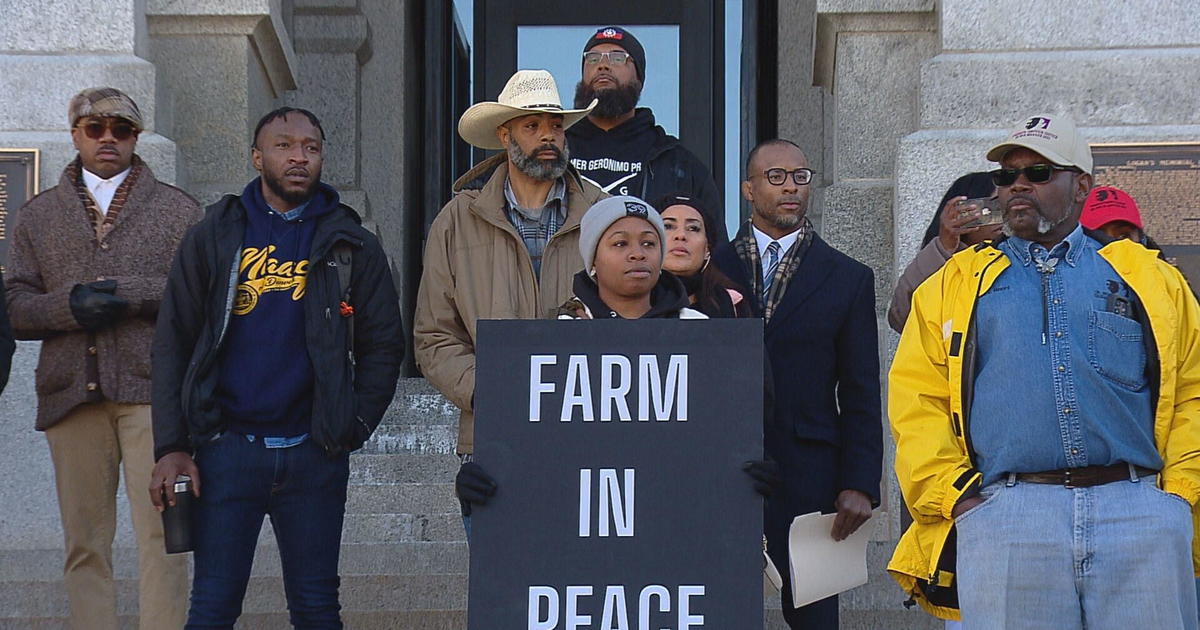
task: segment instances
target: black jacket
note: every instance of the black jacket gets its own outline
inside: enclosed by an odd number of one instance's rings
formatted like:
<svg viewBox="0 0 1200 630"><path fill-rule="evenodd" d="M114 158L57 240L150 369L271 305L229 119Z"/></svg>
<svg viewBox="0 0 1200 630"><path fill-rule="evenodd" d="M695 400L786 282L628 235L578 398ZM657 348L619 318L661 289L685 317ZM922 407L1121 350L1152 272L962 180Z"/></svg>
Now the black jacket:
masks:
<svg viewBox="0 0 1200 630"><path fill-rule="evenodd" d="M712 214L715 231L713 248L729 241L724 219L725 205L708 168L675 137L670 135L660 126L655 124L652 112L647 108L636 108L634 118L607 132L600 129L585 118L568 129L566 133L573 157L596 157L584 148L607 135L619 133L622 127L638 128L641 133L652 134L649 151L645 157L622 155L605 156L626 160L645 162L639 186L627 193L651 203L672 193L682 193L690 196ZM617 191L604 190L610 194L622 194Z"/></svg>
<svg viewBox="0 0 1200 630"><path fill-rule="evenodd" d="M4 390L9 378L13 355L15 351L15 342L7 312L5 301L0 299L0 395ZM3 291L3 277L0 273L0 291Z"/></svg>
<svg viewBox="0 0 1200 630"><path fill-rule="evenodd" d="M842 455L835 477L837 490L856 489L879 501L882 464L882 406L873 272L870 268L828 245L816 234L770 321L765 326L765 343L776 385L776 410L773 425L779 437L823 442L838 448ZM714 253L713 262L734 281L749 287L750 271L730 244ZM755 304L754 315L762 317Z"/></svg>
<svg viewBox="0 0 1200 630"><path fill-rule="evenodd" d="M332 455L360 448L380 421L395 392L404 352L404 338L398 302L388 261L377 238L362 227L356 211L341 204L335 211L318 218L311 250L305 297L305 343L315 371L311 438ZM159 314L153 348L153 423L156 460L173 451L190 452L226 428L214 396L218 381L218 356L234 300L236 279L247 215L238 196L229 195L207 208L205 218L187 232L174 259ZM354 311L352 352L347 338L350 326L340 312L341 295L337 269L331 262L333 246L341 241L352 246L353 256L349 301Z"/></svg>
<svg viewBox="0 0 1200 630"><path fill-rule="evenodd" d="M651 309L640 319L665 318L679 318L682 311L688 308L697 319L703 315L698 311L691 310L688 294L679 279L669 272L663 271L651 292ZM614 311L601 299L596 282L584 271L580 271L573 278L573 297L558 308L557 315L576 318L578 309L585 306L594 319L618 318L622 317Z"/></svg>

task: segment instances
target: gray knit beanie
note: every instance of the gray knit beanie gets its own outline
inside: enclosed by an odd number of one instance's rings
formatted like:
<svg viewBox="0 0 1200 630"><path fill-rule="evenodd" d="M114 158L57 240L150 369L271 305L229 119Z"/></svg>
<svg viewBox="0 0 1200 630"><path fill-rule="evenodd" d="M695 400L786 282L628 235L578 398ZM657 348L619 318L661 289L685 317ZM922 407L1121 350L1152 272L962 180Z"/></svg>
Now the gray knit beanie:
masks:
<svg viewBox="0 0 1200 630"><path fill-rule="evenodd" d="M604 199L591 206L580 222L581 231L579 245L584 264L584 270L590 273L593 266L595 253L601 237L612 224L625 217L630 216L642 218L652 225L660 239L660 265L665 254L666 237L664 223L658 211L641 199L631 196L617 196Z"/></svg>

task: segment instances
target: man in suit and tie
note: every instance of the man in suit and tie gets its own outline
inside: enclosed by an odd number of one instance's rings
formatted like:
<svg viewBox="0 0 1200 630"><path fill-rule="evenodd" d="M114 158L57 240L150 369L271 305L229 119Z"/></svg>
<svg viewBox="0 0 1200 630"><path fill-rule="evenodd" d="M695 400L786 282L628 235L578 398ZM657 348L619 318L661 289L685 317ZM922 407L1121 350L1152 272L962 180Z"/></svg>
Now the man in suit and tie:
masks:
<svg viewBox="0 0 1200 630"><path fill-rule="evenodd" d="M830 536L841 541L867 521L879 498L882 463L882 430L878 347L873 273L870 268L831 247L817 235L806 215L813 173L802 150L795 143L777 138L760 143L750 154L741 194L753 207L752 217L732 241L713 256L720 270L750 291L753 314L765 319L765 343L774 385L774 401L764 425L765 454L779 464L782 483L765 504L765 526L769 555L784 576L783 611L790 628L837 629L838 601L834 596L801 608L793 608L788 580L787 531L794 516L815 511L838 513Z"/></svg>

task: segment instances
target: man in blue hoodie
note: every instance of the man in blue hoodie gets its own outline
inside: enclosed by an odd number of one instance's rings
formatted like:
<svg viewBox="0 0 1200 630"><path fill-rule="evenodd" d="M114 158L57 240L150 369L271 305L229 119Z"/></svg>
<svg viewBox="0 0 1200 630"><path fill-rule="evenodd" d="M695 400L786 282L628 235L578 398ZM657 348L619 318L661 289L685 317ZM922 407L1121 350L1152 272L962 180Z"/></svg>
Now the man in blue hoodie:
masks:
<svg viewBox="0 0 1200 630"><path fill-rule="evenodd" d="M156 506L175 505L173 487L178 475L190 475L195 498L193 522L195 569L187 628L232 628L240 613L263 516L270 515L279 550L292 625L304 628L341 628L337 567L348 480L348 453L360 447L378 424L394 394L404 350L398 301L387 259L376 237L362 227L357 213L340 203L337 191L320 181L324 135L319 120L305 109L281 108L264 116L254 133L253 164L262 175L248 184L240 196L229 195L207 209L206 218L188 232L176 256L160 312L154 347L154 424L156 465L149 490Z"/></svg>

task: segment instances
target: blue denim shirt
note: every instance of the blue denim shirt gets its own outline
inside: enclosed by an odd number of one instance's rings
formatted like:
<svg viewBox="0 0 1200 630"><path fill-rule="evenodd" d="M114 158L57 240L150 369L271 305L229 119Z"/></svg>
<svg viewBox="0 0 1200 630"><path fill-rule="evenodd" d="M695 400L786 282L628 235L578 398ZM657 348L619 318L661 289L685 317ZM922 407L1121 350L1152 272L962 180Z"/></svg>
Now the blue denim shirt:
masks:
<svg viewBox="0 0 1200 630"><path fill-rule="evenodd" d="M977 303L977 369L970 421L971 438L985 485L1008 473L1037 472L1123 462L1158 470L1162 465L1153 437L1154 418L1141 325L1134 318L1131 290L1098 252L1100 245L1077 228L1049 252L1042 246L1013 236L998 245L1011 262Z"/></svg>

